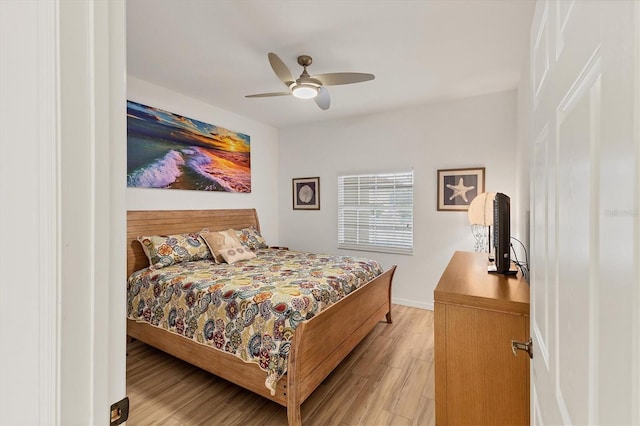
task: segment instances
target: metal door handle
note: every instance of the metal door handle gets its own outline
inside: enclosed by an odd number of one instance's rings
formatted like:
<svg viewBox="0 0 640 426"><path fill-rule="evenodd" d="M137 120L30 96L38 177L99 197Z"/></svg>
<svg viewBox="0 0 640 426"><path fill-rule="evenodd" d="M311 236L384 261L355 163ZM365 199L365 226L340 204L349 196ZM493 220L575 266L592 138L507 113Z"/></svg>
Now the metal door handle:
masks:
<svg viewBox="0 0 640 426"><path fill-rule="evenodd" d="M526 343L517 341L515 340L511 340L511 348L514 355L515 356L517 355L517 351L520 350L526 351L531 359L533 358L533 343L531 338L529 338L529 339Z"/></svg>

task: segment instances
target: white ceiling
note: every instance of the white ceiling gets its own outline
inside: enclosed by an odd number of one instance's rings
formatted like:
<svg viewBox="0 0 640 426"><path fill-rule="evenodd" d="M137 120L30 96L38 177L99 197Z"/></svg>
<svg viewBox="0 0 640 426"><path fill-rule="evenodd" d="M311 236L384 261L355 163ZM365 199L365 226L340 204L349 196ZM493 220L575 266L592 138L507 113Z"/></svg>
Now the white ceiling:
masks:
<svg viewBox="0 0 640 426"><path fill-rule="evenodd" d="M247 117L278 127L372 113L407 106L472 96L515 88L518 83L523 61L528 51L528 36L534 5L533 0L306 0L127 0L127 66L128 74ZM375 80L357 84L329 87L332 103L328 111L321 111L312 100L300 100L290 96L247 99L248 94L287 90L272 71L267 58L268 51L278 54L297 78L302 70L295 61L298 55L307 54L313 57L310 74L333 72L362 72L375 74Z"/></svg>

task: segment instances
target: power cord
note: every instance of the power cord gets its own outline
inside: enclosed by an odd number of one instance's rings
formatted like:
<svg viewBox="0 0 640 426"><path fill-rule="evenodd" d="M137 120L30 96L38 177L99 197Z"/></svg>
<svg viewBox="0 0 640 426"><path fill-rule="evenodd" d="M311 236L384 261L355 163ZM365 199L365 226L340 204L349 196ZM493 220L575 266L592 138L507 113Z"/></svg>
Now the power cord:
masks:
<svg viewBox="0 0 640 426"><path fill-rule="evenodd" d="M518 266L525 279L528 281L529 269L529 264L528 253L525 246L521 241L514 237L511 237L511 239L516 240L521 245L525 255L525 261L523 262L519 261L516 251L513 245L510 242L510 246L514 255L515 261L516 266Z"/></svg>

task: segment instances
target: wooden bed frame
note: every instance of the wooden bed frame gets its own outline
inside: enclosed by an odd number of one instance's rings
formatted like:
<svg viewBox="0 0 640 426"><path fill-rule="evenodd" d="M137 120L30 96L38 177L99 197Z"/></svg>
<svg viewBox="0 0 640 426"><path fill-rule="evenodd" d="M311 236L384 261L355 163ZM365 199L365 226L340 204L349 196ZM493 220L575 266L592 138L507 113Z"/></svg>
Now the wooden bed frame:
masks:
<svg viewBox="0 0 640 426"><path fill-rule="evenodd" d="M245 362L234 356L146 323L127 319L127 334L132 337L287 407L288 425L301 425L301 415L300 406L317 387L371 330L386 316L386 321L391 324L391 285L396 266L395 265L382 275L366 284L311 319L300 324L295 331L289 355L287 373L277 384L276 394L272 396L265 385L266 373L255 364ZM198 232L205 228L214 231L243 228L253 226L260 231L256 209L234 209L226 210L129 211L127 231L127 277L133 272L148 266L148 261L136 237L143 235L162 235L193 232Z"/></svg>

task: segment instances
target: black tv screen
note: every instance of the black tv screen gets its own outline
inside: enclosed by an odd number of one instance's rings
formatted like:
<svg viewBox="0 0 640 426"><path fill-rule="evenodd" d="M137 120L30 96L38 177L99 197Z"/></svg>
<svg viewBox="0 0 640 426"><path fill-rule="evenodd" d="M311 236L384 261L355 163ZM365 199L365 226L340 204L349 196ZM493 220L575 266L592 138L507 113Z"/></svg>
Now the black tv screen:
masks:
<svg viewBox="0 0 640 426"><path fill-rule="evenodd" d="M502 193L497 193L494 200L494 239L493 243L495 251L495 264L497 273L506 274L510 274L510 267L511 263L510 258L510 197Z"/></svg>

